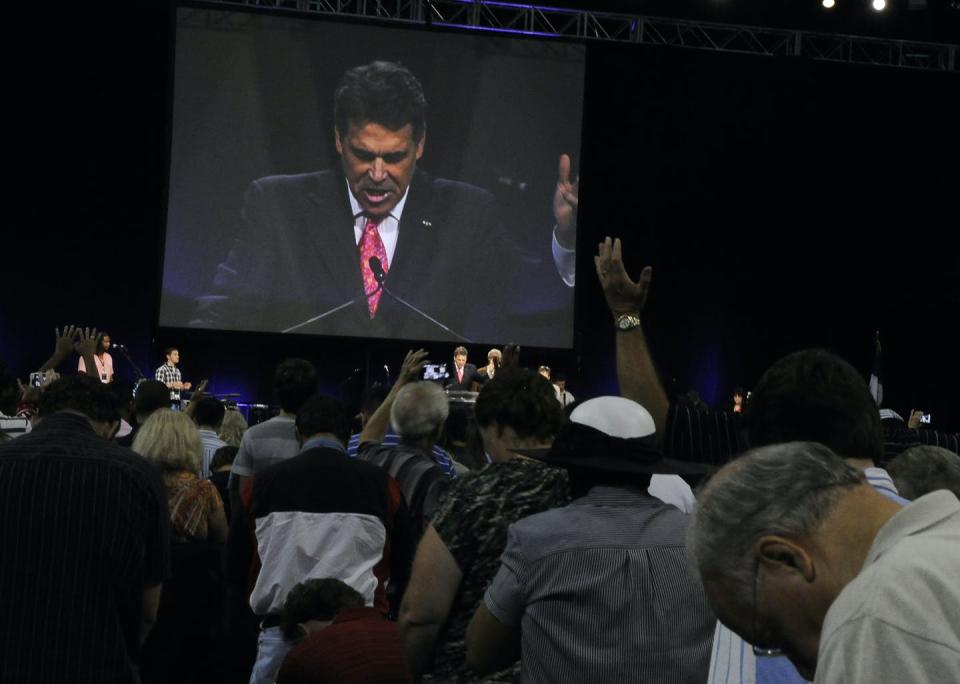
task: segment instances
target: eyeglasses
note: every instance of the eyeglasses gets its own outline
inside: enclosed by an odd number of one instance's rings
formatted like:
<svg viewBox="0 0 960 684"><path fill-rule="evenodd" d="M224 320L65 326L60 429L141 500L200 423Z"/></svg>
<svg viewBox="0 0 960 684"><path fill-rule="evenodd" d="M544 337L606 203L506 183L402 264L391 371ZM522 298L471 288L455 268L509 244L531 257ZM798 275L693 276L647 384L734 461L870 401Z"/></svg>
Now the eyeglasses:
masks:
<svg viewBox="0 0 960 684"><path fill-rule="evenodd" d="M781 648L774 648L762 645L765 640L758 635L760 635L758 615L759 575L760 561L758 557L755 566L755 576L753 608L753 614L752 635L756 643L752 646L755 656L760 657L781 657L785 655Z"/></svg>

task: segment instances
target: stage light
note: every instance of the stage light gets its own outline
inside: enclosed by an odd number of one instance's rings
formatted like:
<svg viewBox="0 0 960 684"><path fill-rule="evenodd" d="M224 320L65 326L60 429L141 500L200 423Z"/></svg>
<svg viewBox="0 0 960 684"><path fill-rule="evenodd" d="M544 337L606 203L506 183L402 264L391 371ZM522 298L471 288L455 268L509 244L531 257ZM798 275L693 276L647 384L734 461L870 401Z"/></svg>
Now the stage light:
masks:
<svg viewBox="0 0 960 684"><path fill-rule="evenodd" d="M822 0L822 6L827 9L832 9L835 5L835 0Z"/></svg>
<svg viewBox="0 0 960 684"><path fill-rule="evenodd" d="M885 9L886 5L886 0L873 0L872 5L873 9L877 11L881 11Z"/></svg>

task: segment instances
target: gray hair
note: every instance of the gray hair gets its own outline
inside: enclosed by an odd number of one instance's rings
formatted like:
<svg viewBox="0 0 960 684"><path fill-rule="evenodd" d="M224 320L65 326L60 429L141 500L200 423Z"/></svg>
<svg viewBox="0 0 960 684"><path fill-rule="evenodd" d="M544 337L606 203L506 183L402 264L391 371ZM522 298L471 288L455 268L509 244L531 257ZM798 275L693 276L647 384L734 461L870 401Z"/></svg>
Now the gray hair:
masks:
<svg viewBox="0 0 960 684"><path fill-rule="evenodd" d="M933 491L943 489L951 491L960 499L960 455L941 447L928 445L920 445L908 449L891 461L887 467L889 473L893 478L901 496L913 500Z"/></svg>
<svg viewBox="0 0 960 684"><path fill-rule="evenodd" d="M863 473L849 465L825 446L811 442L790 442L751 450L722 469L701 489L688 533L688 550L699 568L701 578L721 581L739 605L753 607L756 562L752 547L758 538L765 535L781 535L798 536L815 532L841 496L839 488L861 485L866 482Z"/></svg>
<svg viewBox="0 0 960 684"><path fill-rule="evenodd" d="M449 414L449 402L442 388L434 382L422 381L405 385L398 393L391 408L390 419L393 430L405 440L417 440L434 434L446 420Z"/></svg>
<svg viewBox="0 0 960 684"><path fill-rule="evenodd" d="M143 424L138 431L132 445L132 449L156 465L162 470L183 470L196 473L200 470L202 446L197 426L186 414L168 409L157 409Z"/></svg>

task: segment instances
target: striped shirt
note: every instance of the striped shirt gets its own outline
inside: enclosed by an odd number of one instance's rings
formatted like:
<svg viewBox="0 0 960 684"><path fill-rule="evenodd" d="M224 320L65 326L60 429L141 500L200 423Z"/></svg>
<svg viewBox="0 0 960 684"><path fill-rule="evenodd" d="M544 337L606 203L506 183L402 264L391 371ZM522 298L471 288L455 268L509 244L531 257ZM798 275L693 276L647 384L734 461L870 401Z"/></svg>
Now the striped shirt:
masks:
<svg viewBox="0 0 960 684"><path fill-rule="evenodd" d="M749 644L718 621L716 626L708 684L803 684L807 682L786 657L769 657L757 658ZM864 470L868 483L888 498L904 506L910 502L898 495L896 487L888 473L883 468L871 467Z"/></svg>
<svg viewBox="0 0 960 684"><path fill-rule="evenodd" d="M203 451L202 454L201 467L199 475L200 478L207 478L211 476L210 465L216 451L227 444L219 438L216 432L206 429L198 429Z"/></svg>
<svg viewBox="0 0 960 684"><path fill-rule="evenodd" d="M84 415L62 412L45 417L33 432L0 446L0 682L139 682L133 667L139 647L143 587L159 585L169 573L170 556L167 502L159 472L138 455L96 435Z"/></svg>
<svg viewBox="0 0 960 684"><path fill-rule="evenodd" d="M7 416L0 413L0 430L11 438L19 437L30 432L32 427L30 421L26 418Z"/></svg>
<svg viewBox="0 0 960 684"><path fill-rule="evenodd" d="M448 478L455 479L457 474L450 454L438 445L434 445L431 454L434 460ZM385 447L392 447L397 446L400 442L400 437L392 429L388 429L380 444ZM360 432L351 436L347 448L347 452L349 456L354 457L358 456L360 443Z"/></svg>
<svg viewBox="0 0 960 684"><path fill-rule="evenodd" d="M740 415L723 411L699 411L672 401L668 414L664 440L664 454L680 460L694 461L719 465L725 464L737 456L747 448L746 440L742 429Z"/></svg>
<svg viewBox="0 0 960 684"><path fill-rule="evenodd" d="M528 517L511 525L501 565L484 598L485 606L503 624L522 627L522 682L643 682L700 684L707 676L714 619L699 578L687 556L684 543L689 517L643 492L617 487L595 486L588 494L567 506Z"/></svg>
<svg viewBox="0 0 960 684"><path fill-rule="evenodd" d="M266 467L293 457L301 450L295 431L295 421L293 417L280 415L253 426L244 433L237 455L231 469L231 479L235 476L250 477Z"/></svg>
<svg viewBox="0 0 960 684"><path fill-rule="evenodd" d="M909 428L897 414L891 412L892 416L883 418L882 423L884 438L884 453L881 465L886 465L905 450L920 445L938 446L960 454L960 433L949 433L928 429Z"/></svg>
<svg viewBox="0 0 960 684"><path fill-rule="evenodd" d="M919 442L926 445L942 447L954 452L960 454L960 433L946 433L935 430L923 429L914 429Z"/></svg>
<svg viewBox="0 0 960 684"><path fill-rule="evenodd" d="M457 471L453 464L453 459L447 451L434 443L431 455L445 475L452 480L457 478ZM352 456L357 456L360 452L360 432L354 435L350 435L350 440L347 444L347 455ZM400 436L390 428L379 443L385 446L397 446L400 442Z"/></svg>
<svg viewBox="0 0 960 684"><path fill-rule="evenodd" d="M449 489L451 481L424 450L408 444L389 446L369 441L362 444L358 459L366 461L384 469L396 480L404 496L418 539L432 518L441 499Z"/></svg>

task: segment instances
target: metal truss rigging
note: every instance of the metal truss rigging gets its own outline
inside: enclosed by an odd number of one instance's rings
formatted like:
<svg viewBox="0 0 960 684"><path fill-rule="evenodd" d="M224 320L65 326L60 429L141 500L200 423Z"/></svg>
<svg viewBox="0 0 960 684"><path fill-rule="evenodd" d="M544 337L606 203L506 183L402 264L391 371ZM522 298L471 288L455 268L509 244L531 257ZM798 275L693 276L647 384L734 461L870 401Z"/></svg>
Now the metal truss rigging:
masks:
<svg viewBox="0 0 960 684"><path fill-rule="evenodd" d="M678 47L724 52L770 56L801 57L815 60L931 71L959 72L960 45L899 40L695 21L482 0L214 0L211 5L254 7L410 24L431 25L501 33Z"/></svg>

